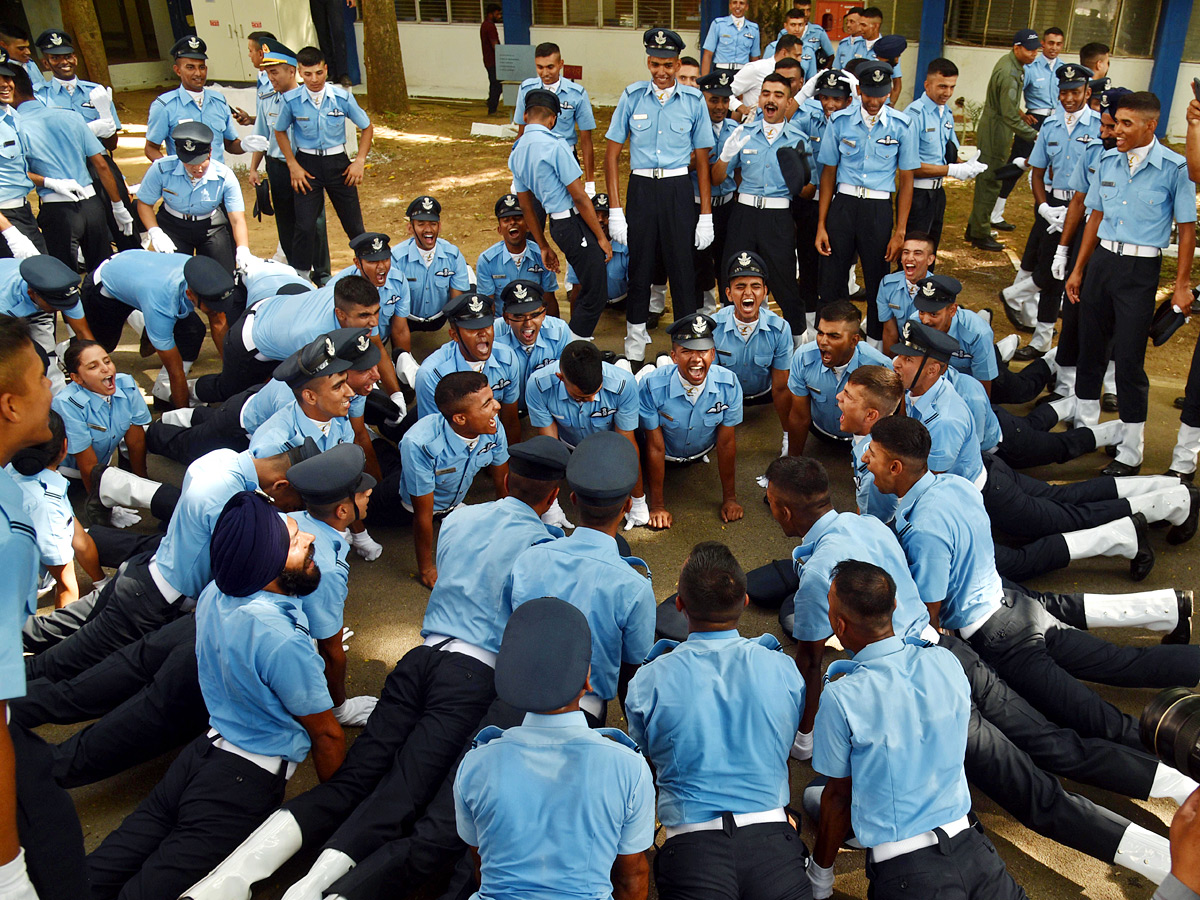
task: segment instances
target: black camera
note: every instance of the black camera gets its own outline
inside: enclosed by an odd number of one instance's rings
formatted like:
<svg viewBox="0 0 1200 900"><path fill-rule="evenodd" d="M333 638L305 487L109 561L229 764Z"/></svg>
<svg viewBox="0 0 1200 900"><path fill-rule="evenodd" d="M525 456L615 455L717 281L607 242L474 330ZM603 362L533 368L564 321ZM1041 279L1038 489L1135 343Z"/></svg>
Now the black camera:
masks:
<svg viewBox="0 0 1200 900"><path fill-rule="evenodd" d="M1143 744L1161 760L1195 780L1200 780L1200 695L1182 687L1163 690L1145 707L1140 720L1140 736Z"/></svg>

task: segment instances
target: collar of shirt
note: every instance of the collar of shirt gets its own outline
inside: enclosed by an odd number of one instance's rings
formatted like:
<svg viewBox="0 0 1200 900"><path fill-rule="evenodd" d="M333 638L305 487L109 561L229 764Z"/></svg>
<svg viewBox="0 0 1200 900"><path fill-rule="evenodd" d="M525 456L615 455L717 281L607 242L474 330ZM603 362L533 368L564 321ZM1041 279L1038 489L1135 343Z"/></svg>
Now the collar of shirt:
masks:
<svg viewBox="0 0 1200 900"><path fill-rule="evenodd" d="M885 124L886 120L886 116L887 106L885 105L880 110L874 117L869 114L864 106L860 106L860 113L862 120L869 131L875 124Z"/></svg>
<svg viewBox="0 0 1200 900"><path fill-rule="evenodd" d="M811 556L819 539L831 528L836 521L838 514L836 510L831 509L819 518L810 528L802 539L801 543L793 552L793 559L804 562Z"/></svg>
<svg viewBox="0 0 1200 900"><path fill-rule="evenodd" d="M327 84L318 92L313 92L306 87L305 88L305 93L306 97L313 106L319 109L326 94Z"/></svg>
<svg viewBox="0 0 1200 900"><path fill-rule="evenodd" d="M735 316L731 317L731 322L737 334L744 340L748 341L751 336L757 331L762 321L762 313L751 322L747 323L743 322Z"/></svg>
<svg viewBox="0 0 1200 900"><path fill-rule="evenodd" d="M585 715L580 711L567 712L551 715L527 712L522 722L522 728L542 730L557 730L578 729L589 730Z"/></svg>
<svg viewBox="0 0 1200 900"><path fill-rule="evenodd" d="M914 298L918 288L917 283L908 281L906 277L904 284L910 298Z"/></svg>
<svg viewBox="0 0 1200 900"><path fill-rule="evenodd" d="M740 31L743 27L745 23L745 17L736 17L730 16L731 19L735 27Z"/></svg>
<svg viewBox="0 0 1200 900"><path fill-rule="evenodd" d="M676 91L677 83L673 83L669 88L659 91L651 81L651 86L655 96L662 105L669 101Z"/></svg>
<svg viewBox="0 0 1200 900"><path fill-rule="evenodd" d="M202 108L204 100L204 90L197 92L184 88L181 84L181 91L198 107Z"/></svg>
<svg viewBox="0 0 1200 900"><path fill-rule="evenodd" d="M698 385L694 385L685 379L682 373L677 368L677 378L682 390L682 394L694 405L698 400L702 394L707 384L707 374L704 380Z"/></svg>
<svg viewBox="0 0 1200 900"><path fill-rule="evenodd" d="M169 174L175 175L189 179L192 182L193 186L201 182L218 180L219 176L216 169L215 161L211 161L203 174L198 179L194 179L187 170L182 160L177 159L175 165Z"/></svg>
<svg viewBox="0 0 1200 900"><path fill-rule="evenodd" d="M447 434L453 435L467 447L468 452L473 452L479 441L481 436L476 436L475 438L469 439L461 435L447 424L446 430Z"/></svg>
<svg viewBox="0 0 1200 900"><path fill-rule="evenodd" d="M913 396L911 392L907 392L907 400L912 410L922 414L916 417L919 421L935 404L942 391L948 388L952 390L946 377L941 377L923 394L919 396Z"/></svg>
<svg viewBox="0 0 1200 900"><path fill-rule="evenodd" d="M417 252L420 259L427 268L432 265L437 249L436 244L431 250L427 251L422 248L414 241L413 245Z"/></svg>
<svg viewBox="0 0 1200 900"><path fill-rule="evenodd" d="M527 249L518 253L514 253L510 251L506 251L508 254L513 264L519 269L522 267L527 255L528 251Z"/></svg>
<svg viewBox="0 0 1200 900"><path fill-rule="evenodd" d="M741 635L737 629L703 632L691 632L685 640L698 642L707 641L735 640L740 639Z"/></svg>
<svg viewBox="0 0 1200 900"><path fill-rule="evenodd" d="M547 90L555 94L559 93L562 83L561 77L555 83L548 85L544 83L538 86L540 89Z"/></svg>
<svg viewBox="0 0 1200 900"><path fill-rule="evenodd" d="M569 536L563 539L572 543L564 546L570 546L583 545L591 549L596 549L619 557L619 550L615 538L605 533L595 529L581 526L576 528Z"/></svg>
<svg viewBox="0 0 1200 900"><path fill-rule="evenodd" d="M51 80L52 87L58 90L65 90L68 94L73 95L74 91L79 87L77 78L73 78L69 80L63 80L56 77Z"/></svg>
<svg viewBox="0 0 1200 900"><path fill-rule="evenodd" d="M927 471L909 490L904 497L899 499L896 512L897 516L907 513L922 495L934 484L936 477L933 472Z"/></svg>
<svg viewBox="0 0 1200 900"><path fill-rule="evenodd" d="M899 636L894 635L874 642L862 648L854 657L855 663L865 663L871 660L880 658L900 652L904 646L904 640Z"/></svg>
<svg viewBox="0 0 1200 900"><path fill-rule="evenodd" d="M768 143L771 144L782 134L786 123L770 124L764 120L762 123L762 131Z"/></svg>
<svg viewBox="0 0 1200 900"><path fill-rule="evenodd" d="M1157 142L1157 139L1152 139L1150 143L1142 147L1132 149L1126 152L1127 162L1131 172L1136 172L1146 161L1151 151Z"/></svg>

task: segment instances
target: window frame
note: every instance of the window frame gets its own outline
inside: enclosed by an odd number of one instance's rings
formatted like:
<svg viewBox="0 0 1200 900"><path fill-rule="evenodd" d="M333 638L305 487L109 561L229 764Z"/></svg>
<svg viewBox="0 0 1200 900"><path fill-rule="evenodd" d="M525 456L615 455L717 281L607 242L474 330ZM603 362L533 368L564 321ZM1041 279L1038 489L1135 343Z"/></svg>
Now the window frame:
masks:
<svg viewBox="0 0 1200 900"><path fill-rule="evenodd" d="M1017 0L950 0L943 35L944 43L949 46L975 47L985 49L1007 49L1008 43L987 42L993 10L1005 5L1013 6ZM1148 0L1115 0L1116 8L1111 27L1103 42L1111 48L1112 55L1132 59L1154 59L1158 28L1161 15L1161 4L1155 3L1153 24L1148 33L1150 44L1144 50L1132 51L1118 46L1124 17L1130 6L1144 6ZM979 41L952 36L952 28L956 17L966 3L983 6L985 11ZM1072 48L1076 17L1072 14L1062 26L1065 33L1066 47ZM1029 0L1029 21L1039 21L1039 7L1046 0ZM1077 52L1073 49L1064 52Z"/></svg>

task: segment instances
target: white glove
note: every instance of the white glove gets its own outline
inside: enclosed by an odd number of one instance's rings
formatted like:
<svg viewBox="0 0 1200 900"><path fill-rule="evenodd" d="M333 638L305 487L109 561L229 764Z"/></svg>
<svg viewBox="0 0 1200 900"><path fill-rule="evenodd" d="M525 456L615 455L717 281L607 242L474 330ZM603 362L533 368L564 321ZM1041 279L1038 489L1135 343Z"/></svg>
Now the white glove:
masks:
<svg viewBox="0 0 1200 900"><path fill-rule="evenodd" d="M589 199L594 199L596 192L595 181L587 181L584 186L585 192Z"/></svg>
<svg viewBox="0 0 1200 900"><path fill-rule="evenodd" d="M132 236L134 228L134 222L132 216L122 201L119 200L110 202L114 219L122 234L126 236Z"/></svg>
<svg viewBox="0 0 1200 900"><path fill-rule="evenodd" d="M348 652L349 648L349 640L356 633L347 626L344 626L341 637L342 641L342 648L344 652Z"/></svg>
<svg viewBox="0 0 1200 900"><path fill-rule="evenodd" d="M555 526L564 529L573 529L574 525L569 520L562 509L557 497L550 508L540 517L542 522L547 525Z"/></svg>
<svg viewBox="0 0 1200 900"><path fill-rule="evenodd" d="M1038 206L1038 213L1047 223L1047 230L1049 234L1058 233L1062 231L1066 215L1067 207L1053 207L1044 202Z"/></svg>
<svg viewBox="0 0 1200 900"><path fill-rule="evenodd" d="M100 117L112 120L112 88L98 85L93 88L89 94L89 98Z"/></svg>
<svg viewBox="0 0 1200 900"><path fill-rule="evenodd" d="M141 515L136 511L132 509L120 506L116 506L111 509L110 522L113 527L121 529L129 527L141 521Z"/></svg>
<svg viewBox="0 0 1200 900"><path fill-rule="evenodd" d="M625 531L630 531L632 528L649 524L649 507L644 495L641 497L632 497L631 507L625 518Z"/></svg>
<svg viewBox="0 0 1200 900"><path fill-rule="evenodd" d="M411 352L407 351L401 351L398 355L395 364L398 379L403 383L415 388L415 380L419 367Z"/></svg>
<svg viewBox="0 0 1200 900"><path fill-rule="evenodd" d="M349 542L357 554L367 561L374 561L382 554L383 546L377 542L365 530L359 533L349 532Z"/></svg>
<svg viewBox="0 0 1200 900"><path fill-rule="evenodd" d="M975 161L960 163L955 163L948 165L947 176L961 180L971 180L987 168L986 164L979 163Z"/></svg>
<svg viewBox="0 0 1200 900"><path fill-rule="evenodd" d="M251 252L248 246L237 246L235 253L235 269L244 273L252 266L256 263L258 258Z"/></svg>
<svg viewBox="0 0 1200 900"><path fill-rule="evenodd" d="M19 231L17 227L11 226L1 232L14 258L20 260L38 255L40 252L30 239Z"/></svg>
<svg viewBox="0 0 1200 900"><path fill-rule="evenodd" d="M339 723L345 726L359 727L364 726L378 702L378 698L366 695L346 699L344 703L333 708L332 712Z"/></svg>
<svg viewBox="0 0 1200 900"><path fill-rule="evenodd" d="M784 457L788 455L789 443L789 435L785 430L782 435L782 439L780 457ZM767 487L764 483L763 488Z"/></svg>
<svg viewBox="0 0 1200 900"><path fill-rule="evenodd" d="M72 179L44 178L44 187L57 194L68 197L74 201L81 201L88 198L84 188Z"/></svg>
<svg viewBox="0 0 1200 900"><path fill-rule="evenodd" d="M790 753L791 758L803 761L811 759L813 752L813 732L805 733L798 730L794 739Z"/></svg>
<svg viewBox="0 0 1200 900"><path fill-rule="evenodd" d="M719 160L726 163L731 162L749 142L753 135L743 124L738 126L726 141L719 155Z"/></svg>
<svg viewBox="0 0 1200 900"><path fill-rule="evenodd" d="M1067 271L1069 248L1066 246L1060 245L1056 247L1054 257L1051 266L1051 274L1054 279L1058 281L1065 281L1067 276Z"/></svg>
<svg viewBox="0 0 1200 900"><path fill-rule="evenodd" d="M8 900L38 900L38 895L36 890L29 879L25 863L25 855L24 848L20 848L16 857L8 863L0 867L0 895Z"/></svg>
<svg viewBox="0 0 1200 900"><path fill-rule="evenodd" d="M832 896L834 880L834 866L824 868L815 863L815 860L810 859L807 873L812 889L813 900L826 900Z"/></svg>
<svg viewBox="0 0 1200 900"><path fill-rule="evenodd" d="M698 219L697 225L695 231L695 236L694 245L697 250L703 250L712 244L715 237L715 232L713 222L712 214L701 214Z"/></svg>
<svg viewBox="0 0 1200 900"><path fill-rule="evenodd" d="M622 208L610 208L609 215L609 231L612 242L628 245L628 227L624 213Z"/></svg>
<svg viewBox="0 0 1200 900"><path fill-rule="evenodd" d="M973 167L973 173L972 177L978 176L989 168L988 164L983 163L977 158L968 161L966 165Z"/></svg>
<svg viewBox="0 0 1200 900"><path fill-rule="evenodd" d="M260 152L265 153L269 148L269 138L258 134L248 134L240 139L243 150L250 152Z"/></svg>
<svg viewBox="0 0 1200 900"><path fill-rule="evenodd" d="M166 253L172 253L176 252L177 247L161 227L156 226L149 229L148 234L152 249L157 252Z"/></svg>
<svg viewBox="0 0 1200 900"><path fill-rule="evenodd" d="M1013 164L1015 165L1023 171L1025 171L1029 169L1028 159L1023 157L1018 157L1013 160Z"/></svg>
<svg viewBox="0 0 1200 900"><path fill-rule="evenodd" d="M110 137L116 133L116 126L112 119L101 117L86 123L88 128L97 139L104 139Z"/></svg>
<svg viewBox="0 0 1200 900"><path fill-rule="evenodd" d="M391 401L396 404L399 410L397 417L394 419L389 419L385 420L386 424L393 426L397 425L407 415L407 404L404 395L402 391L396 391L390 395Z"/></svg>

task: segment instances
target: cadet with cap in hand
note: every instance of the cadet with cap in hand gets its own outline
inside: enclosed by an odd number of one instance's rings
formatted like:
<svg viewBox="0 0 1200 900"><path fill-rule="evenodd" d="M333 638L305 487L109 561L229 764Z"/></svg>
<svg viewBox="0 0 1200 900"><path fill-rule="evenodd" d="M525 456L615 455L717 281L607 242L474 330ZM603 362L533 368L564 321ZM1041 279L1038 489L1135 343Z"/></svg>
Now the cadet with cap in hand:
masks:
<svg viewBox="0 0 1200 900"><path fill-rule="evenodd" d="M649 525L654 528L670 528L673 519L663 500L665 462L688 463L701 460L715 447L722 490L721 521L728 522L743 518L744 512L736 497L736 426L742 422L743 391L735 374L717 363L714 336L716 323L707 316L696 314L674 322L668 331L672 341L670 364L664 362L640 378L640 424L645 437L644 462L649 508Z"/></svg>
<svg viewBox="0 0 1200 900"><path fill-rule="evenodd" d="M197 313L197 309L208 317L214 343L220 349L226 333L226 316L236 286L231 272L210 258L127 249L108 260L84 280L82 301L97 340L111 353L117 346L123 325L135 309L141 311L144 323L143 342L157 352L163 364L152 390L155 400L177 408L189 407L191 391L187 377L205 337L205 328Z"/></svg>
<svg viewBox="0 0 1200 900"><path fill-rule="evenodd" d="M484 373L500 406L500 415L509 444L516 444L520 438L520 425L517 407L520 392L521 366L514 351L504 344L496 345L494 332L495 314L491 299L472 292L456 296L445 308L450 340L424 360L419 369L415 381L418 417L436 415L435 388L447 373L473 370Z"/></svg>
<svg viewBox="0 0 1200 900"><path fill-rule="evenodd" d="M422 331L437 331L445 321L443 311L449 301L470 289L469 268L459 248L440 238L441 204L433 196L421 195L412 200L406 210L410 237L399 243L392 251L393 261L409 284L411 302L410 329Z"/></svg>
<svg viewBox="0 0 1200 900"><path fill-rule="evenodd" d="M512 192L501 197L495 204L495 212L498 222L497 230L502 239L481 253L476 264L476 285L479 293L492 298L503 313L502 291L517 279L538 284L547 310L556 318L559 314L558 303L555 295L558 285L557 276L544 265L541 252L536 242L528 240L528 228L518 197Z"/></svg>
<svg viewBox="0 0 1200 900"><path fill-rule="evenodd" d="M548 90L533 89L524 97L526 130L509 155L508 165L513 174L512 186L524 215L525 226L533 236L545 267L555 273L562 268L557 256L550 246L533 204L538 204L550 218L549 232L579 279L582 289L571 310L571 331L573 336L591 338L605 305L603 266L613 256L609 240L600 224L590 197L585 190L579 165L553 133L561 105L558 95Z"/></svg>
<svg viewBox="0 0 1200 900"><path fill-rule="evenodd" d="M138 190L138 215L149 235L152 248L157 252L195 254L212 258L229 270L244 269L254 258L249 248L243 201L237 177L224 163L211 159L212 130L201 122L186 122L176 126L171 133L177 155L157 158L149 167ZM155 214L154 205L160 198L163 202Z"/></svg>
<svg viewBox="0 0 1200 900"><path fill-rule="evenodd" d="M616 900L645 900L650 868L644 852L653 844L654 794L651 772L632 741L618 729L590 730L580 709L591 685L590 664L596 657L587 619L567 602L551 597L533 599L509 620L496 664L496 693L505 703L527 712L522 724L508 729L487 728L461 762L454 786L457 831L475 858L482 893L522 895L579 890L593 896L611 896ZM554 764L566 758L573 762L565 767Z"/></svg>
<svg viewBox="0 0 1200 900"><path fill-rule="evenodd" d="M624 355L631 361L644 361L646 344L650 343L646 322L649 315L650 287L657 263L662 265L670 282L675 319L685 319L695 309L697 296L691 250L709 247L715 236L711 207L709 150L716 143L707 109L699 90L676 83L680 54L685 45L677 33L664 28L651 28L643 34L651 80L630 84L622 94L608 129L605 167L610 203L609 234L630 249L630 295L627 301L627 330ZM628 221L620 201L618 163L625 141L629 140L631 172L626 199L630 211ZM694 191L688 176L690 162L699 179ZM699 196L699 214L692 197Z"/></svg>
<svg viewBox="0 0 1200 900"><path fill-rule="evenodd" d="M175 127L185 121L196 121L207 125L219 142L215 143L212 151L215 161L224 162L224 153L239 154L249 151L265 152L269 142L257 135L249 135L239 140L230 106L221 93L207 88L206 41L194 35L185 35L168 50L174 60L173 70L181 82L179 88L159 95L149 106L144 153L151 162L163 156L162 145L166 141L166 155L177 155L172 133Z"/></svg>
<svg viewBox="0 0 1200 900"><path fill-rule="evenodd" d="M494 321L495 342L512 350L519 364L519 409L523 414L527 409L526 398L528 383L533 374L556 361L570 340L570 329L562 319L548 314L543 293L535 281L516 280L506 285L500 293L503 315Z"/></svg>

